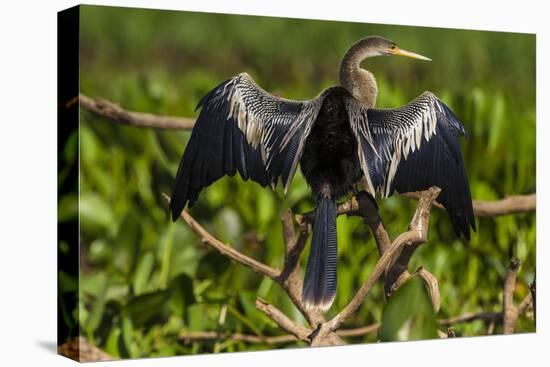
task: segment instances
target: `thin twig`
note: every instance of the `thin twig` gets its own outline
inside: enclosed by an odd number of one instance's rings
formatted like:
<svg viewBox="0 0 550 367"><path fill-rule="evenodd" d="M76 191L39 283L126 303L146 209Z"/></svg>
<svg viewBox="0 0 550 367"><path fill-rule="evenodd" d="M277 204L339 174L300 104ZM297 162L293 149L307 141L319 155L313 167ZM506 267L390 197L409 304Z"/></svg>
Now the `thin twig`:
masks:
<svg viewBox="0 0 550 367"><path fill-rule="evenodd" d="M461 315L448 318L444 319L439 319L438 322L441 325L453 325L458 323L462 323L480 320L487 322L491 327L491 324L498 324L503 322L503 312L468 312ZM517 308L517 312L518 316L525 313L529 307L532 303L532 299L529 293L522 301ZM492 327L494 330L494 325Z"/></svg>
<svg viewBox="0 0 550 367"><path fill-rule="evenodd" d="M213 236L196 221L189 213L184 210L180 216L199 237L201 241L229 258L251 269L256 272L275 280L279 276L280 272L279 270L272 267L247 256L227 245L223 243ZM164 194L163 195L168 202L170 201L170 197Z"/></svg>
<svg viewBox="0 0 550 367"><path fill-rule="evenodd" d="M502 322L502 312L469 312L461 315L448 318L444 319L439 319L438 322L441 325L448 326L453 325L459 323L469 322L477 320L481 320L489 322Z"/></svg>
<svg viewBox="0 0 550 367"><path fill-rule="evenodd" d="M423 280L425 284L431 299L433 308L436 313L440 311L441 299L439 288L439 283L437 278L430 272L421 266L414 274L418 276Z"/></svg>
<svg viewBox="0 0 550 367"><path fill-rule="evenodd" d="M274 306L268 303L264 300L258 297L256 300L256 308L263 312L271 319L276 322L279 327L289 333L293 335L300 340L305 341L309 343L308 337L311 331L289 319L284 313Z"/></svg>
<svg viewBox="0 0 550 367"><path fill-rule="evenodd" d="M225 334L214 331L191 331L187 332L181 332L178 337L179 340L184 343L188 343L197 341L214 340L229 340L238 342L240 341L250 343L279 344L284 343L295 342L298 340L294 335L286 334L288 335L261 337L257 335L237 333Z"/></svg>
<svg viewBox="0 0 550 367"><path fill-rule="evenodd" d="M222 340L241 341L249 343L265 343L271 345L297 342L298 340L295 335L290 334L275 336L267 336L263 337L253 334L231 333L223 333L215 331L184 331L179 334L178 339L183 342L186 343L197 341L214 340ZM357 337L367 335L375 332L379 330L380 325L378 322L367 326L349 329L341 329L336 331L336 334L341 337Z"/></svg>
<svg viewBox="0 0 550 367"><path fill-rule="evenodd" d="M524 298L521 303L517 306L517 310L518 316L526 312L529 307L533 304L532 296L531 292L524 297Z"/></svg>

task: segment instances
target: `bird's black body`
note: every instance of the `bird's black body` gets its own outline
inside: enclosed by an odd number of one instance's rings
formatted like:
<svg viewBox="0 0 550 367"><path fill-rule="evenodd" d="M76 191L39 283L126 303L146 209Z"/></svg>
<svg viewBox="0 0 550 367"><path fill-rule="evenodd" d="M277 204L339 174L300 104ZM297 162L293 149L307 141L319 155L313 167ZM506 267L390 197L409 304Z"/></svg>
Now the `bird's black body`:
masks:
<svg viewBox="0 0 550 367"><path fill-rule="evenodd" d="M342 61L340 69L341 86L328 88L312 100L294 101L274 96L259 87L248 74L242 73L218 85L201 100L198 106L201 110L180 163L170 204L173 220L177 219L186 205L191 207L203 189L225 175L233 176L238 172L244 180L252 180L264 186L270 185L273 189L281 181L286 191L299 164L312 193L316 205L311 246L302 295L303 306L327 310L333 302L336 292L337 235L336 230L337 199L350 192L358 181L364 181L368 193L374 198L377 192L386 198L396 191L401 193L424 190L435 185L442 189L437 200L447 209L456 234L468 239L475 224L468 181L457 137L465 134L465 129L449 108L432 93L426 92L402 107L390 109L375 108L377 86L373 75L358 65L367 57L393 54L428 60L423 56L399 49L393 42L374 36L360 40L349 49Z"/></svg>
<svg viewBox="0 0 550 367"><path fill-rule="evenodd" d="M361 179L362 174L357 152L357 143L350 126L349 120L342 97L350 94L341 88L336 87L331 89L330 93L325 99L317 118L309 135L305 142L304 150L300 163L301 170L315 197L319 198L325 196L337 199L351 191L353 185Z"/></svg>

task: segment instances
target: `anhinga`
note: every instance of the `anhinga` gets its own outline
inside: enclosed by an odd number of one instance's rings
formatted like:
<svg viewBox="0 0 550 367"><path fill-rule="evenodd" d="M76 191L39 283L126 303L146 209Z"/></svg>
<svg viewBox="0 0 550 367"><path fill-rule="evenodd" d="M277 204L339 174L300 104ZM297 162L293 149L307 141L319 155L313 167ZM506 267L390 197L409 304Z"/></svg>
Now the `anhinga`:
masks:
<svg viewBox="0 0 550 367"><path fill-rule="evenodd" d="M251 179L263 186L276 187L280 177L286 192L299 163L316 201L315 220L302 297L305 306L327 310L335 298L337 248L336 221L337 199L353 190L355 184L364 178L368 192L374 197L377 191L385 198L395 191L400 193L423 190L435 185L442 189L437 201L443 205L449 214L456 234L469 240L471 227L476 230L469 187L457 136L465 134L464 127L447 106L430 92L425 92L407 105L394 109L374 109L378 90L374 75L359 64L368 57L396 55L425 60L431 59L398 48L394 42L375 35L359 40L345 53L340 66L340 86L328 88L312 100L296 101L276 97L261 89L247 73L241 73L217 86L199 102L200 113L180 163L170 205L173 220L177 219L184 207L193 205L202 189L225 175L233 176L238 171L244 180Z"/></svg>

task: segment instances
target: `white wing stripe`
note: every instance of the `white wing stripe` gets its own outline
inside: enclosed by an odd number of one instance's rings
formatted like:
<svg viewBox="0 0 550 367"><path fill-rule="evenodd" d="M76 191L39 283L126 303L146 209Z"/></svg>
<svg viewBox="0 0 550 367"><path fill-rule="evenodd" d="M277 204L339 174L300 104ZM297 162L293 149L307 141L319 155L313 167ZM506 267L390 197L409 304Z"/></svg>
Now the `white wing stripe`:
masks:
<svg viewBox="0 0 550 367"><path fill-rule="evenodd" d="M394 140L394 152L391 158L387 174L385 177L383 185L383 196L389 196L391 187L400 162L402 157L405 161L410 154L421 148L422 140L422 135L428 141L436 134L437 120L437 110L443 112L441 107L431 93L424 93L416 101L423 104L412 113L403 109L395 110L399 117L397 120L401 122L397 127L396 136Z"/></svg>

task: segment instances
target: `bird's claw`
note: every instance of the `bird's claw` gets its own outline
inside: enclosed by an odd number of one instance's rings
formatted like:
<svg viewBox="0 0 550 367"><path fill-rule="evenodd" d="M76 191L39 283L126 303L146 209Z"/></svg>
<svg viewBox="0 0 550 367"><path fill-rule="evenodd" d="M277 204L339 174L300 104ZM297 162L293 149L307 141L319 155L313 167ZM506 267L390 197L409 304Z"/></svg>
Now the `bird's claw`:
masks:
<svg viewBox="0 0 550 367"><path fill-rule="evenodd" d="M307 336L307 338L311 343L313 340L317 335L321 329L322 325L320 322L315 329Z"/></svg>

